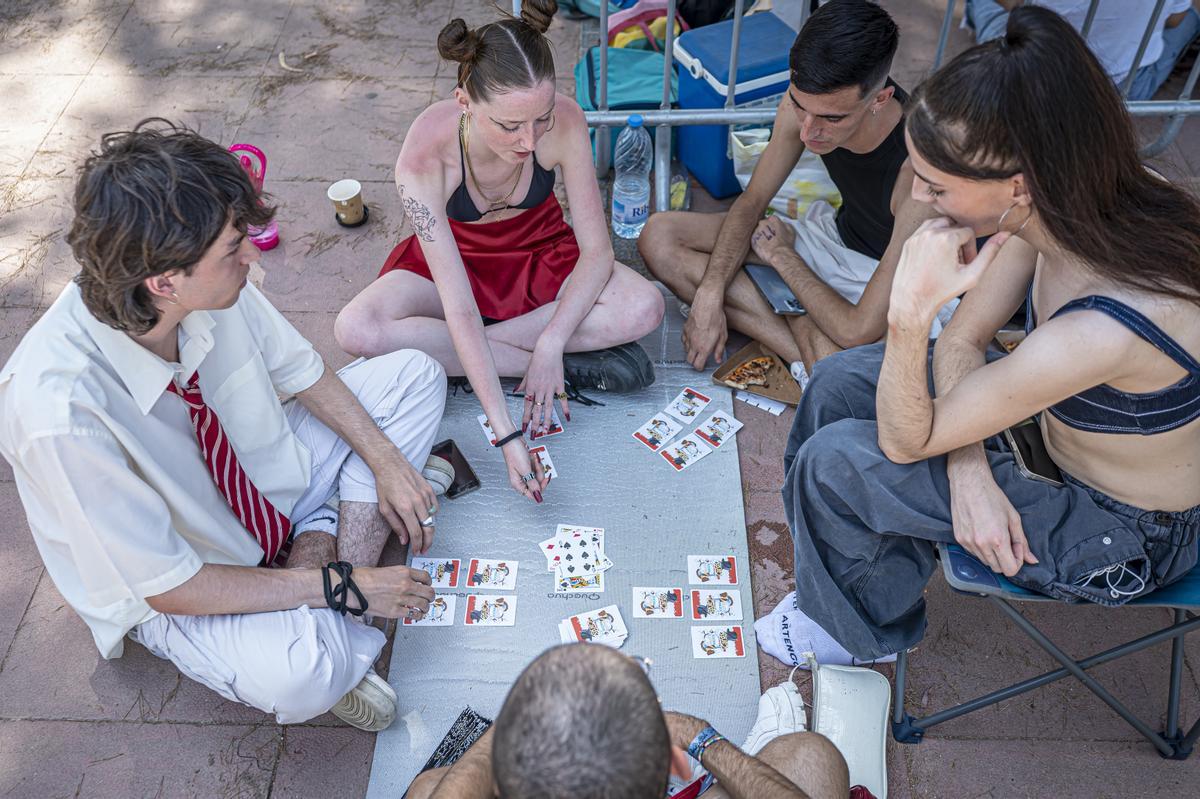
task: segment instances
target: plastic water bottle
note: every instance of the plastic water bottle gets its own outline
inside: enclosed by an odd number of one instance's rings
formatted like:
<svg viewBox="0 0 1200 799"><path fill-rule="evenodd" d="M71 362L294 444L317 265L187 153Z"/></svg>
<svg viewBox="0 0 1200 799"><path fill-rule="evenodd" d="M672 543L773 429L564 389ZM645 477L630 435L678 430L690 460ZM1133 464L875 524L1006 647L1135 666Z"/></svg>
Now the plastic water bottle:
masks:
<svg viewBox="0 0 1200 799"><path fill-rule="evenodd" d="M643 126L643 118L635 114L628 117L627 126L621 133L615 145L614 162L616 174L612 189L612 225L614 233L621 238L634 239L638 237L647 219L649 211L650 185L649 178L652 164L653 150L650 136Z"/></svg>

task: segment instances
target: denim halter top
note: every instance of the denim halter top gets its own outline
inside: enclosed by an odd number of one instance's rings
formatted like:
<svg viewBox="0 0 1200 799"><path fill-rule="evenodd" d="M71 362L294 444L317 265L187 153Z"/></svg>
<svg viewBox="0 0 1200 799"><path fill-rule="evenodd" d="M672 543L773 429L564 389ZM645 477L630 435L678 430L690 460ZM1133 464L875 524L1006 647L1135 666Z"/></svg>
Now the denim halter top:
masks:
<svg viewBox="0 0 1200 799"><path fill-rule="evenodd" d="M1182 427L1200 416L1200 363L1148 318L1129 306L1106 296L1091 295L1068 301L1051 318L1076 310L1097 310L1109 316L1164 353L1187 371L1188 375L1169 387L1146 393L1128 393L1104 384L1093 387L1070 397L1047 409L1050 414L1068 426L1079 430L1112 434L1130 434L1151 435ZM1032 280L1027 293L1026 333L1030 333L1037 323L1032 297Z"/></svg>

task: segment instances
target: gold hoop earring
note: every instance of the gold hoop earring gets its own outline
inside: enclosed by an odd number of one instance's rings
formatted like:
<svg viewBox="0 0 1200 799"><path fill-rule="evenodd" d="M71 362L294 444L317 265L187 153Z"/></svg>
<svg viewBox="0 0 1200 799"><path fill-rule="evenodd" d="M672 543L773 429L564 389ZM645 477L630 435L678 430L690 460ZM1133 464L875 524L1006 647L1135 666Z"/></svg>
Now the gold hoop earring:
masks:
<svg viewBox="0 0 1200 799"><path fill-rule="evenodd" d="M550 121L548 126L545 132L547 133L553 130L556 120L556 115L552 112Z"/></svg>
<svg viewBox="0 0 1200 799"><path fill-rule="evenodd" d="M1003 232L1003 224L1007 216L1012 210L1019 205L1015 202L1002 213L997 224L998 232ZM1032 215L1032 208L1024 221L1018 226L1016 230L1012 231L1011 235L1015 235L1021 232L1031 219Z"/></svg>

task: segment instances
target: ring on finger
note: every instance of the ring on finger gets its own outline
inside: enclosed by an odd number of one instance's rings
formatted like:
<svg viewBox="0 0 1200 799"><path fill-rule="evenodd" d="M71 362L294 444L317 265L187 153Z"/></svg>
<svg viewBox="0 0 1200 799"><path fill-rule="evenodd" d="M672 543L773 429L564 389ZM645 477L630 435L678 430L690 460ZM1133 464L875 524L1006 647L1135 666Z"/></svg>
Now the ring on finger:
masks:
<svg viewBox="0 0 1200 799"><path fill-rule="evenodd" d="M427 518L419 522L419 525L424 528L427 528L435 526L434 520L432 516L428 516Z"/></svg>
<svg viewBox="0 0 1200 799"><path fill-rule="evenodd" d="M523 481L528 482L535 480L535 475L532 471L523 476L522 479Z"/></svg>
<svg viewBox="0 0 1200 799"><path fill-rule="evenodd" d="M564 400L568 398L568 395L564 392L558 392L554 397L560 400Z"/></svg>
<svg viewBox="0 0 1200 799"><path fill-rule="evenodd" d="M538 407L543 406L544 403L541 401L535 401L533 406Z"/></svg>
<svg viewBox="0 0 1200 799"><path fill-rule="evenodd" d="M436 506L430 506L427 511L427 515L432 517L438 510Z"/></svg>

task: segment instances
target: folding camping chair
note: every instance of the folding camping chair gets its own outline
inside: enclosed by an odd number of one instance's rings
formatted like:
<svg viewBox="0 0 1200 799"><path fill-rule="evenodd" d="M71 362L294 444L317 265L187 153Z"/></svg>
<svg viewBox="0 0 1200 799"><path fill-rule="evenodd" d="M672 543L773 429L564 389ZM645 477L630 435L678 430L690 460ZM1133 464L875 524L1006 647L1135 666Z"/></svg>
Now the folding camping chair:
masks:
<svg viewBox="0 0 1200 799"><path fill-rule="evenodd" d="M916 718L905 711L904 695L908 653L899 653L896 667L894 711L892 725L893 738L899 743L919 743L929 728L1069 676L1075 677L1152 743L1163 758L1183 760L1189 756L1200 735L1200 720L1185 734L1181 731L1179 717L1185 637L1200 628L1200 567L1195 568L1181 579L1144 597L1132 600L1123 607L1164 607L1174 610L1174 623L1160 630L1083 659L1074 660L1059 648L1015 607L1016 602L1059 602L1054 599L1021 588L996 573L957 545L939 544L938 549L945 579L957 593L982 597L997 607L1036 643L1061 664L1062 668L1020 682L922 718ZM1087 673L1088 669L1149 647L1172 638L1166 731L1155 731Z"/></svg>

